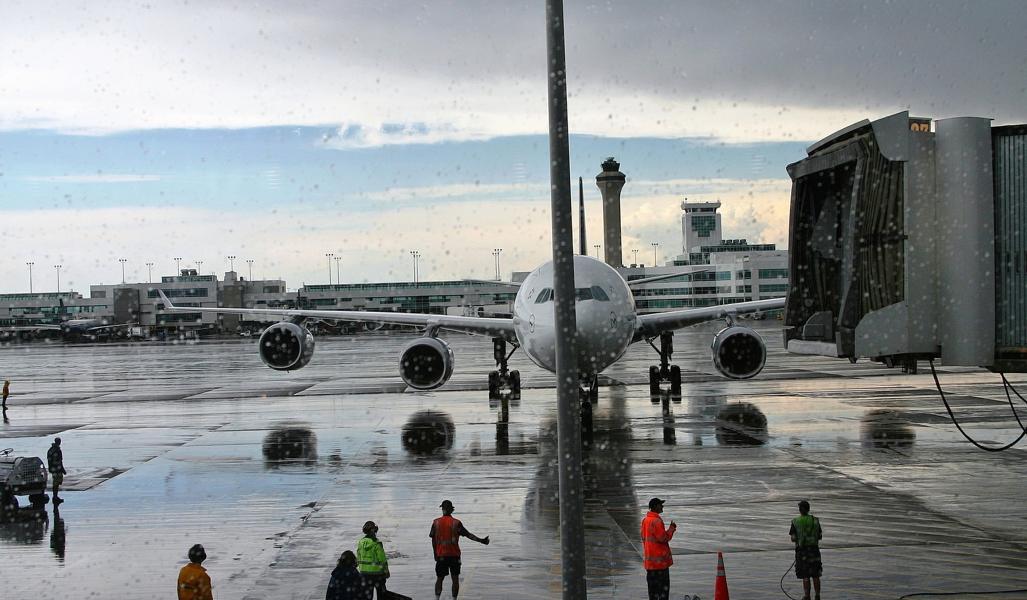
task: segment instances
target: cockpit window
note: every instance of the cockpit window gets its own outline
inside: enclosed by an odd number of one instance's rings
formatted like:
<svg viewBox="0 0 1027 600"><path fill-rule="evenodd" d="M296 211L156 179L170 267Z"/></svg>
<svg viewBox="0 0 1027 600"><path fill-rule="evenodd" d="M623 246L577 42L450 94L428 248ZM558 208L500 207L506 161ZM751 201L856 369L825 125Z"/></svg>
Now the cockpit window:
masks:
<svg viewBox="0 0 1027 600"><path fill-rule="evenodd" d="M609 298L605 291L599 286L592 286L591 290L593 298L597 300L602 302L609 301Z"/></svg>
<svg viewBox="0 0 1027 600"><path fill-rule="evenodd" d="M592 288L575 288L575 297L576 301L590 300L593 299Z"/></svg>
<svg viewBox="0 0 1027 600"><path fill-rule="evenodd" d="M544 288L538 295L535 301L536 304L540 304L552 299L553 293L551 288Z"/></svg>

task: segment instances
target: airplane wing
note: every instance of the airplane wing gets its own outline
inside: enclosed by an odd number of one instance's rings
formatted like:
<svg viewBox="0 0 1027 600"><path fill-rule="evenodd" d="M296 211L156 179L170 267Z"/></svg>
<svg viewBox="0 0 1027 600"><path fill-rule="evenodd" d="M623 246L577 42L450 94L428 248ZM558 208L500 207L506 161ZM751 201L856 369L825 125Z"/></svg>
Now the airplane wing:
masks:
<svg viewBox="0 0 1027 600"><path fill-rule="evenodd" d="M500 337L513 342L517 342L512 319L470 317L417 313L292 309L211 308L193 307L175 307L161 289L157 291L167 311L178 312L210 312L222 314L259 315L287 318L305 318L355 322L365 322L422 327L438 327L446 330L495 337Z"/></svg>
<svg viewBox="0 0 1027 600"><path fill-rule="evenodd" d="M642 339L656 336L663 332L678 329L708 321L720 319L730 315L752 313L784 308L785 304L785 298L776 298L771 299L746 302L641 315L637 316L637 328L635 336L636 341Z"/></svg>
<svg viewBox="0 0 1027 600"><path fill-rule="evenodd" d="M14 326L0 327L0 331L7 332L21 332L30 331L53 330L59 331L62 328L58 325L42 324L41 325L23 326Z"/></svg>
<svg viewBox="0 0 1027 600"><path fill-rule="evenodd" d="M107 329L124 328L128 328L136 325L135 324L127 323L119 324L101 325L88 328L84 331L90 332Z"/></svg>

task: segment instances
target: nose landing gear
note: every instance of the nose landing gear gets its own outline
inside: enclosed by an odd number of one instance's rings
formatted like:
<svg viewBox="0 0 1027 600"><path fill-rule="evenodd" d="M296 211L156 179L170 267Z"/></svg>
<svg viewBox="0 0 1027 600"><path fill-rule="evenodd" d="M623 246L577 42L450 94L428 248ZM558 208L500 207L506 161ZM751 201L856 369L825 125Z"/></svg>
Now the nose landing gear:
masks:
<svg viewBox="0 0 1027 600"><path fill-rule="evenodd" d="M510 398L520 399L521 387L519 370L508 370L508 360L516 350L518 346L512 343L513 349L507 354L507 343L505 338L493 338L494 350L494 356L498 370L489 371L489 399L497 399L503 396L504 387L508 392Z"/></svg>
<svg viewBox="0 0 1027 600"><path fill-rule="evenodd" d="M655 396L661 392L661 383L669 381L671 394L681 395L681 371L679 366L670 364L670 360L673 353L673 332L662 332L660 336L660 346L658 350L649 337L646 341L660 354L660 366L652 365L649 369L649 377L650 393Z"/></svg>

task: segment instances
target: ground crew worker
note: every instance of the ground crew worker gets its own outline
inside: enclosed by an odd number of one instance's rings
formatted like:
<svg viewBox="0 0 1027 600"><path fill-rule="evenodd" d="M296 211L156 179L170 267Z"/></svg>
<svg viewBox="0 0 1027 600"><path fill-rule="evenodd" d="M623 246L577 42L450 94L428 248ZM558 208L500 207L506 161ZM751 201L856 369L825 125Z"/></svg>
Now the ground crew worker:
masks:
<svg viewBox="0 0 1027 600"><path fill-rule="evenodd" d="M367 521L361 529L366 536L359 540L356 551L358 569L366 584L367 588L376 590L377 598L381 600L386 597L386 579L390 577L387 558L384 551L382 542L377 539L378 526L372 521Z"/></svg>
<svg viewBox="0 0 1027 600"><path fill-rule="evenodd" d="M63 456L61 448L61 437L56 437L53 442L47 453L48 469L52 479L53 501L55 505L64 501L58 497L59 488L63 481L63 478L66 473L63 463Z"/></svg>
<svg viewBox="0 0 1027 600"><path fill-rule="evenodd" d="M211 580L205 568L200 565L207 557L203 546L195 543L188 552L189 564L185 565L180 571L178 579L177 592L178 600L213 600Z"/></svg>
<svg viewBox="0 0 1027 600"><path fill-rule="evenodd" d="M672 555L669 543L677 529L676 523L671 522L669 528L665 528L664 523L660 515L663 511L664 500L654 497L648 502L649 510L641 524L641 537L643 544L643 563L646 573L649 600L670 600L670 587L669 568L673 563Z"/></svg>
<svg viewBox="0 0 1027 600"><path fill-rule="evenodd" d="M357 559L352 551L347 550L342 553L338 561L336 568L332 571L326 594L325 600L369 600L371 591L365 587L365 583L357 568Z"/></svg>
<svg viewBox="0 0 1027 600"><path fill-rule="evenodd" d="M459 546L459 538L463 536L487 546L490 542L489 537L480 538L468 531L463 525L461 521L453 517L454 505L450 500L445 500L439 505L444 515L434 520L430 529L429 536L432 540L433 553L436 563L435 570L437 577L435 585L435 594L436 600L440 600L445 577L449 574L452 576L452 595L455 600L459 594L459 577L461 566L461 552Z"/></svg>
<svg viewBox="0 0 1027 600"><path fill-rule="evenodd" d="M6 406L7 399L9 395L10 380L8 379L4 381L2 392L2 410L6 411L7 407Z"/></svg>
<svg viewBox="0 0 1027 600"><path fill-rule="evenodd" d="M810 504L804 499L798 503L800 515L792 520L789 534L791 539L795 544L795 571L796 577L802 580L804 592L803 600L810 600L810 580L812 579L816 600L820 600L822 567L821 557L819 547L819 541L822 537L822 531L819 519L809 513Z"/></svg>

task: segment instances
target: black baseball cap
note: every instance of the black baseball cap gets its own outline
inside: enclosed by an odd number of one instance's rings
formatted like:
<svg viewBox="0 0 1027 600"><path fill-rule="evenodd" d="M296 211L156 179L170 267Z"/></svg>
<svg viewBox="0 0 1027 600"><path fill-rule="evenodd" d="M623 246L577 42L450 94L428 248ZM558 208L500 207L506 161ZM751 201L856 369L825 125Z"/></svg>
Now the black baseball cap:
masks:
<svg viewBox="0 0 1027 600"><path fill-rule="evenodd" d="M441 504L440 505L441 508L453 508L453 504L450 500L446 499L448 500L443 500Z"/></svg>
<svg viewBox="0 0 1027 600"><path fill-rule="evenodd" d="M661 505L665 503L665 501L664 500L657 497L653 497L655 498L650 499L648 505L650 509L654 509L656 505Z"/></svg>

